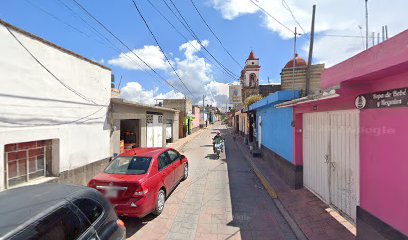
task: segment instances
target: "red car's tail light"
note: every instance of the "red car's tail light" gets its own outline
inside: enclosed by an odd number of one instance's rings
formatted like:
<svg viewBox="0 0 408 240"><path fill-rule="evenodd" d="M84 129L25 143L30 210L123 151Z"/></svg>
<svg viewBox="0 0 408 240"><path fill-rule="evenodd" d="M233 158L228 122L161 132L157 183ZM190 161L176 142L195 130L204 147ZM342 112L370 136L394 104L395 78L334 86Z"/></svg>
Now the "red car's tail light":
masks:
<svg viewBox="0 0 408 240"><path fill-rule="evenodd" d="M144 188L140 186L138 186L133 194L133 195L137 197L141 197L147 194L148 193L148 189Z"/></svg>
<svg viewBox="0 0 408 240"><path fill-rule="evenodd" d="M91 182L90 180L87 186L91 188L96 188L96 181L95 180L91 180Z"/></svg>

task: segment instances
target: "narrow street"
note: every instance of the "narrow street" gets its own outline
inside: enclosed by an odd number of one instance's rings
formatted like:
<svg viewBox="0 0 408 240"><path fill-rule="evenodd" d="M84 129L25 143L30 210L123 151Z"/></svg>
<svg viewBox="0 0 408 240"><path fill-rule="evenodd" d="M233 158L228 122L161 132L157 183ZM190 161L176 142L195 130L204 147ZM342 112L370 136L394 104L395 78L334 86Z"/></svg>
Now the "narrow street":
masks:
<svg viewBox="0 0 408 240"><path fill-rule="evenodd" d="M256 177L251 171L249 166L224 126L216 126L226 138L226 153L217 161L212 153L211 138L215 129L207 129L179 150L188 157L190 164L190 174L188 179L180 184L168 198L163 213L158 217L148 216L142 219L134 219L128 218L124 219L127 229L127 239L243 239L247 240L254 239L296 239L291 229L278 210Z"/></svg>

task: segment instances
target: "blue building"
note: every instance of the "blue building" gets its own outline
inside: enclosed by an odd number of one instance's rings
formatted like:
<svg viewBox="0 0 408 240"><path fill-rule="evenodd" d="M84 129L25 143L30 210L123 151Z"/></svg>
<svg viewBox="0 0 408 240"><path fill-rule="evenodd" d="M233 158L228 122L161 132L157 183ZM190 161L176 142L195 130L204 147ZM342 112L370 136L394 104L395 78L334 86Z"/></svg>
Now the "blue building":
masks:
<svg viewBox="0 0 408 240"><path fill-rule="evenodd" d="M299 91L278 91L259 101L249 106L249 111L256 120L254 125L254 135L256 138L257 145L260 150L263 158L270 164L285 182L293 188L301 188L303 183L302 166L296 166L294 163L294 145L293 108L276 108L275 105L299 97Z"/></svg>

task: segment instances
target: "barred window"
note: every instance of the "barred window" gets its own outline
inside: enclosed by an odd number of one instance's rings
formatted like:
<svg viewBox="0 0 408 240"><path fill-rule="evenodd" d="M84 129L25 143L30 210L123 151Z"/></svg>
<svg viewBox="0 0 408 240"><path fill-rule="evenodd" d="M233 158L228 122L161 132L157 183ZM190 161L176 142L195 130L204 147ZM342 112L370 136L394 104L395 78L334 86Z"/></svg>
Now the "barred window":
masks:
<svg viewBox="0 0 408 240"><path fill-rule="evenodd" d="M159 115L158 118L158 123L163 123L163 116Z"/></svg>
<svg viewBox="0 0 408 240"><path fill-rule="evenodd" d="M147 123L150 124L148 123L153 123L153 115L152 114L148 114L146 118L147 118Z"/></svg>

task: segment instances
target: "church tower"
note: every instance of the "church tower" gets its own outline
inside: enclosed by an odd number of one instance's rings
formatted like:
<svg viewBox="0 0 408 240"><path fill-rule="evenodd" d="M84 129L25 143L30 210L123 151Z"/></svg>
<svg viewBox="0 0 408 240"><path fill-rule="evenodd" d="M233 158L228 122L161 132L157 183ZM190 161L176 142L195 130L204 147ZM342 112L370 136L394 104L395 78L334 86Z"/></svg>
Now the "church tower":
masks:
<svg viewBox="0 0 408 240"><path fill-rule="evenodd" d="M260 69L259 58L256 58L254 53L251 51L247 60L246 60L244 69L241 71L241 75L240 79L242 90L242 99L245 103L245 99L253 95L259 94L259 79Z"/></svg>

